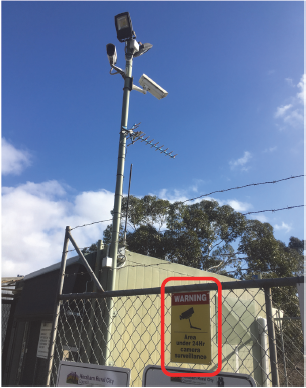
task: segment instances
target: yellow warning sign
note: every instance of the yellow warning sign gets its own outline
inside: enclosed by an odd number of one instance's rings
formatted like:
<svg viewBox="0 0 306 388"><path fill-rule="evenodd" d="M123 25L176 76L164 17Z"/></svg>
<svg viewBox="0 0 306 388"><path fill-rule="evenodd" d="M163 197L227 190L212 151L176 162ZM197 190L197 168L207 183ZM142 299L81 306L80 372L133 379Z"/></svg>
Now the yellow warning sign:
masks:
<svg viewBox="0 0 306 388"><path fill-rule="evenodd" d="M172 294L171 319L171 361L181 363L203 364L207 365L211 363L211 343L210 320L210 310L209 291L204 291L200 292L196 292L178 293Z"/></svg>

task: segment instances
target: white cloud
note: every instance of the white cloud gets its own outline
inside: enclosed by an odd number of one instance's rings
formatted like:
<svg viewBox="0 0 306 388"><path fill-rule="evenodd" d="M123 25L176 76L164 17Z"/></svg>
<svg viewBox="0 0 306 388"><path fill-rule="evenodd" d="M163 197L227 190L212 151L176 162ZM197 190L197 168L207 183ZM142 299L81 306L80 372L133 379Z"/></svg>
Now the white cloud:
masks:
<svg viewBox="0 0 306 388"><path fill-rule="evenodd" d="M294 85L293 82L290 78L286 78L286 80L291 86L296 87L300 90L296 95L290 98L291 103L284 105L277 108L274 116L277 119L282 120L286 127L280 127L280 129L284 129L287 127L295 128L299 128L303 126L304 120L304 92L305 74L304 74L297 85Z"/></svg>
<svg viewBox="0 0 306 388"><path fill-rule="evenodd" d="M290 78L285 78L286 82L287 80L288 85L293 87L296 85L293 84L293 80Z"/></svg>
<svg viewBox="0 0 306 388"><path fill-rule="evenodd" d="M201 202L203 200L213 201L217 201L220 206L226 205L230 205L235 211L242 212L249 210L253 207L250 203L239 201L235 199L224 200L220 200L215 198L206 196L204 197L198 198L192 201L189 201L185 204L192 204ZM171 203L181 201L185 201L188 199L192 198L192 196L187 197L186 191L182 190L174 190L173 194L170 193L168 189L164 189L159 192L158 197L167 200Z"/></svg>
<svg viewBox="0 0 306 388"><path fill-rule="evenodd" d="M276 118L284 116L286 112L287 111L291 108L292 108L293 105L291 104L287 104L289 105L282 106L277 108L277 110L275 114L275 116Z"/></svg>
<svg viewBox="0 0 306 388"><path fill-rule="evenodd" d="M300 104L301 102L304 106L304 87L306 75L304 73L303 76L302 76L300 81L297 85L297 86L300 90L300 92L298 92L297 97L300 101Z"/></svg>
<svg viewBox="0 0 306 388"><path fill-rule="evenodd" d="M261 214L252 214L248 216L252 219L255 219L263 223L269 222L267 217L265 215Z"/></svg>
<svg viewBox="0 0 306 388"><path fill-rule="evenodd" d="M2 138L2 146L1 148L2 158L1 162L2 166L2 174L5 175L11 174L16 175L20 174L24 168L28 167L31 163L31 155L26 151L18 150L12 145L4 138Z"/></svg>
<svg viewBox="0 0 306 388"><path fill-rule="evenodd" d="M244 202L243 202L236 200L229 200L225 202L232 207L235 211L241 212L249 210L252 206L251 204Z"/></svg>
<svg viewBox="0 0 306 388"><path fill-rule="evenodd" d="M270 147L265 149L263 152L265 153L270 152L274 152L277 148L277 146L273 146L275 147Z"/></svg>
<svg viewBox="0 0 306 388"><path fill-rule="evenodd" d="M276 230L283 230L287 233L289 233L292 229L292 227L284 222L283 221L281 225L275 224L274 227Z"/></svg>
<svg viewBox="0 0 306 388"><path fill-rule="evenodd" d="M158 192L157 197L162 199L167 200L171 203L181 201L181 202L185 201L191 197L188 197L187 195L188 189L186 190L180 190L174 189L172 193L167 189L162 189ZM191 188L191 191L193 191L193 185ZM148 195L156 195L151 193Z"/></svg>
<svg viewBox="0 0 306 388"><path fill-rule="evenodd" d="M236 160L232 161L229 162L231 169L233 170L240 167L242 171L246 171L250 168L245 166L249 161L252 157L251 153L247 151L245 151L243 157L240 158Z"/></svg>
<svg viewBox="0 0 306 388"><path fill-rule="evenodd" d="M292 127L296 127L300 125L299 124L303 123L303 114L301 110L297 109L292 111L287 115L284 118L284 122Z"/></svg>
<svg viewBox="0 0 306 388"><path fill-rule="evenodd" d="M111 218L110 210L113 208L114 194L105 190L101 190L97 192L84 192L74 197L71 201L67 200L66 191L62 185L56 181L51 181L38 184L29 182L16 188L10 188L4 187L2 198L2 276L15 276L19 274L25 275L32 272L60 261L64 238L65 227L69 225L72 227ZM72 230L72 234L79 247L82 248L90 245L103 237L103 231L110 221ZM75 252L69 255L74 256ZM71 245L68 249L73 249Z"/></svg>

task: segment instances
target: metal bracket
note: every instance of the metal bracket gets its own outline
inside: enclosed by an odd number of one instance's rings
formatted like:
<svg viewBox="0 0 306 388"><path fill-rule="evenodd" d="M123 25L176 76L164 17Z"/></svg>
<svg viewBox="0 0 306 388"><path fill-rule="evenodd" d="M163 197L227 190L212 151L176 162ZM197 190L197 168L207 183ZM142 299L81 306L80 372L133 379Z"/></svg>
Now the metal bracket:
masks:
<svg viewBox="0 0 306 388"><path fill-rule="evenodd" d="M125 77L125 84L123 89L128 88L129 91L131 91L133 87L133 77Z"/></svg>

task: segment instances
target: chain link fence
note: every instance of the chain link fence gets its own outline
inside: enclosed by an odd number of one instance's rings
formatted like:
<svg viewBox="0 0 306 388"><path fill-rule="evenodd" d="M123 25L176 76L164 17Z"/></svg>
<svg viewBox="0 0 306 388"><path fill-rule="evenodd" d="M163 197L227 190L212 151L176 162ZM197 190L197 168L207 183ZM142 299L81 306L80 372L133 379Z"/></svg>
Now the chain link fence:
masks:
<svg viewBox="0 0 306 388"><path fill-rule="evenodd" d="M272 289L272 293L274 304L278 308L274 312L275 331L277 351L279 378L280 386L304 386L304 360L303 356L304 352L304 342L302 324L300 313L299 303L297 294L296 287L289 287L279 288L280 287Z"/></svg>
<svg viewBox="0 0 306 388"><path fill-rule="evenodd" d="M1 332L2 338L2 351L3 353L3 349L7 332L8 327L8 323L10 316L12 301L4 300L3 299L2 304L1 318L2 320Z"/></svg>
<svg viewBox="0 0 306 388"><path fill-rule="evenodd" d="M131 386L142 386L142 376L145 366L151 364L160 365L161 353L161 297L159 293L142 295L124 296L124 290L121 296L112 297L113 306L110 313L108 298L63 300L61 305L51 378L51 385L56 385L58 368L61 360L129 368L131 369ZM232 282L233 288L222 291L222 372L244 373L253 377L258 386L272 387L272 375L276 376L280 386L304 386L303 334L296 286L272 288L272 320L274 328L274 338L269 339L268 330L269 318L267 314L265 290L256 288L238 289L233 287L240 282ZM171 294L165 294L165 366L201 369L205 371L213 371L217 370L218 342L218 295L216 291L210 290L211 347L212 363L208 366L186 363L178 364L170 361L171 341ZM275 366L271 361L271 347L275 346L276 359Z"/></svg>

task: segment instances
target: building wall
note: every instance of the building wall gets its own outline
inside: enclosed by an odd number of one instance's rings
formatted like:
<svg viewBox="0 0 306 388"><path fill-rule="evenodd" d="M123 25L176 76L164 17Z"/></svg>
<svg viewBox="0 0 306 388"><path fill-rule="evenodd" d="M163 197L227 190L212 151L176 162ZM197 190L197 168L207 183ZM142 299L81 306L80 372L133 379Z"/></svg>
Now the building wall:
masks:
<svg viewBox="0 0 306 388"><path fill-rule="evenodd" d="M115 366L131 368L132 372L132 380L136 379L135 385L141 385L140 377L137 371L143 368L144 360L148 360L147 364L155 364L160 365L160 321L160 298L154 295L146 297L142 296L136 298L123 298L114 302L115 316L113 320L112 330L111 359ZM247 290L223 291L223 317L222 328L223 332L222 347L222 372L237 372L249 374L261 385L262 381L262 373L260 363L261 356L260 352L258 328L256 320L258 316L265 317L264 305L264 294L257 289ZM125 265L116 272L116 290L160 287L163 280L173 276L213 276L221 282L237 281L235 279L180 265L127 251ZM211 370L217 370L217 303L218 297L216 291L210 291L211 308L210 312L212 320L211 330L212 344L212 364L207 366L197 364L196 369ZM167 312L165 319L165 344L171 344L170 322L171 299L168 295L165 299L165 308ZM165 354L165 364L171 366L180 366L184 368L190 368L193 366L186 364L175 364L170 362L170 349L168 348ZM176 285L202 283L198 281L178 281L168 283L167 285Z"/></svg>

